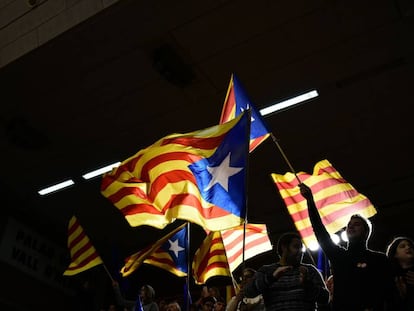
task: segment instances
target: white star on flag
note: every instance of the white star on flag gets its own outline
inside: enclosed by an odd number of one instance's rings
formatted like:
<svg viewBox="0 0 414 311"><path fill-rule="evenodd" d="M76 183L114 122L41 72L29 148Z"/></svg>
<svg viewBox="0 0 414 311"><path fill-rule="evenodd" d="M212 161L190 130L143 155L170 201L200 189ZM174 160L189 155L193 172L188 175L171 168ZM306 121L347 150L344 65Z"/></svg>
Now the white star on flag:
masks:
<svg viewBox="0 0 414 311"><path fill-rule="evenodd" d="M174 253L175 257L178 258L178 253L181 251L186 250L183 247L179 246L178 242L179 240L177 239L174 241L169 240L170 246L169 251L175 252Z"/></svg>
<svg viewBox="0 0 414 311"><path fill-rule="evenodd" d="M243 168L237 167L230 167L230 153L229 153L219 166L211 167L207 167L208 172L212 175L212 178L209 183L205 189L205 191L206 191L212 187L217 183L221 185L225 190L227 193L228 191L228 182L230 177L236 174L242 170L243 170Z"/></svg>
<svg viewBox="0 0 414 311"><path fill-rule="evenodd" d="M241 108L240 106L241 113L242 113L247 109L251 108L249 106L249 105L248 103L245 110L242 106ZM252 123L256 120L253 118L253 114L251 114L251 123Z"/></svg>

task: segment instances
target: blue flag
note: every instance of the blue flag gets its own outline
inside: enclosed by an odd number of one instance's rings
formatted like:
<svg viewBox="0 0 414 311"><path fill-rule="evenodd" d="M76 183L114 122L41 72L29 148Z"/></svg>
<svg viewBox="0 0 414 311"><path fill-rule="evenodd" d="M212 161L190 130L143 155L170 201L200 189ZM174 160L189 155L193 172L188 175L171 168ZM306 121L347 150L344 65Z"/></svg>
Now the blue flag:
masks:
<svg viewBox="0 0 414 311"><path fill-rule="evenodd" d="M220 120L220 124L224 123L236 117L249 108L251 111L250 138L250 153L270 135L270 131L265 123L262 116L255 106L249 98L247 93L239 80L235 74L233 74L230 81L225 101L223 106Z"/></svg>

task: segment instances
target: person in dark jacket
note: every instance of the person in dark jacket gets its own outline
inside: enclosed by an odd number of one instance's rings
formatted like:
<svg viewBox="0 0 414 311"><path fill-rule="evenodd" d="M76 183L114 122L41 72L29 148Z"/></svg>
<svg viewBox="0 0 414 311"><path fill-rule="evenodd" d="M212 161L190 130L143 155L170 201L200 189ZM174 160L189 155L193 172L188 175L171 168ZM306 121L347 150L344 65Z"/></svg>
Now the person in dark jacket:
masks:
<svg viewBox="0 0 414 311"><path fill-rule="evenodd" d="M393 289L393 284L391 271L391 267L384 253L379 252L368 249L367 244L369 238L371 234L371 224L369 220L359 215L355 215L351 216L346 228L348 240L347 248L337 245L331 240L330 235L323 224L317 208L310 188L304 184L299 184L301 194L307 201L309 216L313 229L320 246L330 262L334 281L334 287L332 303L332 310L336 311L341 310L353 311L368 310L372 311L383 310L390 310L391 296Z"/></svg>
<svg viewBox="0 0 414 311"><path fill-rule="evenodd" d="M395 285L396 290L394 294L394 301L395 305L394 309L404 311L414 311L414 242L410 237L400 236L393 239L393 241L388 245L386 254L390 261L392 266Z"/></svg>
<svg viewBox="0 0 414 311"><path fill-rule="evenodd" d="M300 236L296 233L285 233L279 239L277 245L277 251L280 257L279 261L273 264L265 265L258 269L253 279L245 285L245 296L251 298L259 295L263 295L266 311L314 311L318 304L323 305L327 305L329 298L329 293L326 287L321 274L314 265L302 263L302 242Z"/></svg>

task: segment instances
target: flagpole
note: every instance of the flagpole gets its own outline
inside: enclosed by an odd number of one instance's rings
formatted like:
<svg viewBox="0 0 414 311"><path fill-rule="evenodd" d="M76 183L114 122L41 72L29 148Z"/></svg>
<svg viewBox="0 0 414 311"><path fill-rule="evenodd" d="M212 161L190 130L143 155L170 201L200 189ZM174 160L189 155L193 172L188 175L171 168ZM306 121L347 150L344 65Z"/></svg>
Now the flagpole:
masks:
<svg viewBox="0 0 414 311"><path fill-rule="evenodd" d="M105 264L104 263L102 264L106 272L111 280L112 284L113 283L115 282L114 278L113 278Z"/></svg>
<svg viewBox="0 0 414 311"><path fill-rule="evenodd" d="M290 162L280 145L276 138L272 132L270 132L270 135L273 141L276 145L279 151L289 167L291 171L295 176L299 183L300 185L301 183L301 181L297 175L297 174Z"/></svg>
<svg viewBox="0 0 414 311"><path fill-rule="evenodd" d="M246 224L248 220L247 218L248 210L248 180L249 156L247 156L246 159L246 164L245 185L246 192L245 197L245 211L243 227L243 238L242 249L243 247L242 254L242 269L246 268L245 267L245 246L246 228ZM250 146L250 141L251 121L251 111L250 107L247 111L249 120L248 125L246 129L247 133L246 134L249 139L249 143L247 146L247 151L246 149L247 154L249 154Z"/></svg>
<svg viewBox="0 0 414 311"><path fill-rule="evenodd" d="M185 300L186 306L186 310L190 310L190 275L191 271L190 262L190 222L187 222L187 243L186 247L187 267L186 286L186 302Z"/></svg>

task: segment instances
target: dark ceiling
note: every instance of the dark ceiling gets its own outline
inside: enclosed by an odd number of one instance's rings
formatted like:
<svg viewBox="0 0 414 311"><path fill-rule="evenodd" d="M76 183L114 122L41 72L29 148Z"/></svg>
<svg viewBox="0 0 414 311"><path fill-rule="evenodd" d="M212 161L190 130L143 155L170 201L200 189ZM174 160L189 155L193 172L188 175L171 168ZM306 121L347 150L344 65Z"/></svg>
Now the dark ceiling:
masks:
<svg viewBox="0 0 414 311"><path fill-rule="evenodd" d="M105 165L123 160L167 134L201 129L218 123L231 73L235 72L243 83L252 100L260 108L311 89L317 89L321 96L306 104L268 116L265 119L296 171L312 172L315 163L327 158L348 182L371 199L379 213L373 217L374 231L371 246L381 250L394 234L413 235L412 220L414 216L414 168L412 100L414 77L413 2L407 0L331 1L160 1L131 1L121 1L0 70L2 133L0 143L3 161L1 188L3 213L16 217L65 247L67 222L75 213L98 249L105 254L114 243L126 254L157 238L162 233L150 228L130 228L118 211L99 192L100 178L83 182L80 175ZM248 210L248 221L266 223L272 236L293 229L293 225L269 174L290 171L273 142L269 139L250 156ZM69 189L44 197L37 195L38 189L72 177L77 183Z"/></svg>

